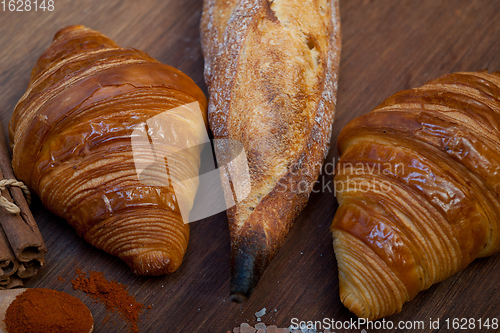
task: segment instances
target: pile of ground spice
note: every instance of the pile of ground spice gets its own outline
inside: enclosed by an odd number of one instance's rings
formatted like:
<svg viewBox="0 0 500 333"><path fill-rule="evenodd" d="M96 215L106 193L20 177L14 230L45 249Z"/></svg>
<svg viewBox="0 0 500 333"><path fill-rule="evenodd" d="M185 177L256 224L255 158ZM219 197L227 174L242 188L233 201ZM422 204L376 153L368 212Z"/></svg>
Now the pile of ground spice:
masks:
<svg viewBox="0 0 500 333"><path fill-rule="evenodd" d="M90 310L78 299L63 292L47 289L28 289L17 296L7 309L4 322L9 333L83 333L90 332L93 326L93 319Z"/></svg>
<svg viewBox="0 0 500 333"><path fill-rule="evenodd" d="M144 310L144 305L137 302L133 296L129 295L125 288L126 286L115 281L110 281L106 280L103 274L99 272L91 272L87 279L86 274L80 269L76 269L77 276L71 281L74 289L83 291L95 299L102 302L109 311L119 311L129 323L132 332L136 333L140 332L138 326L140 313Z"/></svg>

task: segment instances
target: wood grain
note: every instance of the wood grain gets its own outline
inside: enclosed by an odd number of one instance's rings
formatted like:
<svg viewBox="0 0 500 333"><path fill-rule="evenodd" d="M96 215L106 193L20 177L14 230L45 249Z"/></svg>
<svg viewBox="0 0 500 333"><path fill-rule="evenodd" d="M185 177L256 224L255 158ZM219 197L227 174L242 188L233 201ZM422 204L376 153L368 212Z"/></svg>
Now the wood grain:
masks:
<svg viewBox="0 0 500 333"><path fill-rule="evenodd" d="M245 322L257 324L254 313L265 307L268 313L262 318L264 323L288 327L294 317L304 320L321 320L326 317L341 321L354 318L342 305L338 296L338 280L329 227L336 209L332 183L331 166L327 164L307 207L299 217L285 245L265 273L251 299L242 306L229 302L229 236L224 213L191 224L191 238L184 264L173 275L154 278L137 277L119 260L86 244L63 220L47 212L35 197L32 209L48 248L47 263L40 275L30 280L26 287L52 288L79 297L88 305L95 317L95 332L124 332L126 325L117 313L107 323L104 307L72 288L69 280L75 276L75 267L103 272L107 278L126 284L130 293L146 305L153 306L144 312L140 326L142 332L226 332ZM396 91L418 86L439 75L460 70L469 71L486 69L500 72L500 1L488 0L377 0L341 0L343 44L340 74L337 114L333 130L333 139L349 120L370 110ZM55 0L55 11L21 13L0 11L0 115L5 131L15 105L26 89L30 73L37 59L49 45L55 32L66 25L82 24L105 33L120 45L142 49L158 60L181 69L206 91L198 30L202 0L84 1ZM440 319L443 326L445 318L500 318L500 288L498 284L500 260L498 256L477 260L464 271L420 294L398 314L386 319L396 322L401 320L424 321L427 328L416 332L453 332L444 327L435 331L428 327L429 318ZM335 162L337 155L334 138L326 163ZM341 329L336 332L357 332L361 331ZM403 332L407 330L385 330L385 332Z"/></svg>

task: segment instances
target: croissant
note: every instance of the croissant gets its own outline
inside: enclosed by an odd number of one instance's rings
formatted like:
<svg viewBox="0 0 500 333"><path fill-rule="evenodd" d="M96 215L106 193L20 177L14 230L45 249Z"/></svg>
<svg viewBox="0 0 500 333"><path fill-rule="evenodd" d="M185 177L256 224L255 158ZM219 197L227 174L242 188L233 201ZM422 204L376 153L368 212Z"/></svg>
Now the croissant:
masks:
<svg viewBox="0 0 500 333"><path fill-rule="evenodd" d="M328 150L335 109L340 48L340 20L337 0L306 2L300 0L272 1L265 0L239 1L205 0L201 24L202 48L205 59L205 80L209 89L209 124L216 140L230 140L242 144L248 164L250 188L227 212L231 241L231 300L242 303L250 296L265 269L284 241L295 219L306 204ZM221 168L221 179L231 179L230 185L225 187L226 198L233 198L232 191L238 188L237 182L226 169ZM221 155L236 155L223 147L216 148L217 158Z"/></svg>
<svg viewBox="0 0 500 333"><path fill-rule="evenodd" d="M145 53L132 48L122 48L102 34L82 26L70 26L57 33L52 44L40 58L33 70L27 91L17 104L10 123L10 140L13 151L12 165L16 176L33 190L49 210L65 219L90 244L122 259L138 275L161 275L175 271L181 263L188 243L189 231L183 215L190 212L198 184L195 175L198 171L200 151L195 149L186 150L185 143L199 142L206 133L206 100L204 94L190 78L178 70L158 62ZM168 154L175 154L175 163L167 163Z"/></svg>
<svg viewBox="0 0 500 333"><path fill-rule="evenodd" d="M345 306L357 316L373 320L400 312L404 303L413 299L420 292L463 269L476 258L490 256L500 251L500 147L500 74L486 72L465 72L446 75L431 81L420 88L399 92L386 100L371 112L353 120L341 131L338 140L340 157L335 178L336 195L339 205L331 227L339 274L340 297Z"/></svg>

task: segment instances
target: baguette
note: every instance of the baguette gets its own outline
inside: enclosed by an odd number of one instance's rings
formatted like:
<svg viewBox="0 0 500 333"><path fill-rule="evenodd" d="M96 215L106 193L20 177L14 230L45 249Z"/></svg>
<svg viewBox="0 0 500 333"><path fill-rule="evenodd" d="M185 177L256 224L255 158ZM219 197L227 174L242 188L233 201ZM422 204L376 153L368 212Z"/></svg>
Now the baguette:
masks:
<svg viewBox="0 0 500 333"><path fill-rule="evenodd" d="M228 139L240 142L246 153L251 183L250 193L227 211L231 240L231 300L241 303L249 297L268 264L283 243L295 219L304 208L328 151L335 109L340 51L341 46L338 0L322 0L311 2L296 0L247 0L237 1L205 0L201 24L202 48L205 60L205 78L209 91L209 123L215 139ZM230 177L225 169L221 169L223 179ZM233 196L229 187L224 195Z"/></svg>

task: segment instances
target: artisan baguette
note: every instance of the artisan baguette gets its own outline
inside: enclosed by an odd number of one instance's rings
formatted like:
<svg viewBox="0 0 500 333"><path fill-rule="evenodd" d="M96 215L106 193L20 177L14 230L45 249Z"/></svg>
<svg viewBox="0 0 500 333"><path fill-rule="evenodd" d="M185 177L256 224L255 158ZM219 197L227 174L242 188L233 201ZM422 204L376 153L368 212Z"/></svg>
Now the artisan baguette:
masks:
<svg viewBox="0 0 500 333"><path fill-rule="evenodd" d="M205 60L205 79L209 89L209 123L215 139L230 139L241 143L246 153L251 182L251 188L248 195L227 211L231 238L231 300L241 302L249 297L266 267L283 243L295 219L306 204L328 150L335 110L340 49L340 20L337 0L324 0L309 2L298 0L253 0L237 1L205 0L201 24L202 47ZM231 178L225 169L221 169L223 178ZM232 198L231 188L227 188L225 194Z"/></svg>

